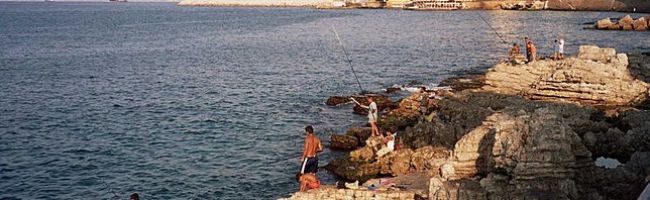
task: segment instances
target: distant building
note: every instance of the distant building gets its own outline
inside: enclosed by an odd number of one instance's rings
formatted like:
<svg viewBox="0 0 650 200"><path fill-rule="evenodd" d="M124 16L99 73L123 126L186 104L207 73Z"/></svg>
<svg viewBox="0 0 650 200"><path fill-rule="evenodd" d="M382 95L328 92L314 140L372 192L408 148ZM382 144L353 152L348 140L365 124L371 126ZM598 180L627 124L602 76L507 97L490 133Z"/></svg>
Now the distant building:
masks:
<svg viewBox="0 0 650 200"><path fill-rule="evenodd" d="M391 8L404 8L408 5L412 4L412 3L417 0L386 0L386 7ZM471 2L476 0L428 0L431 2Z"/></svg>

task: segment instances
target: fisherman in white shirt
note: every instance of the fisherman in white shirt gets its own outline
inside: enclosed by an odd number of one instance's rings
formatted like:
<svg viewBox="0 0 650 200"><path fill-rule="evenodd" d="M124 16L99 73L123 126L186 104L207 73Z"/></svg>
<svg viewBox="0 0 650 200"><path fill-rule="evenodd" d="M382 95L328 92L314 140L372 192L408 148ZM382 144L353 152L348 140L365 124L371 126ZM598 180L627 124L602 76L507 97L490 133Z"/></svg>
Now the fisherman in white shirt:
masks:
<svg viewBox="0 0 650 200"><path fill-rule="evenodd" d="M380 134L377 126L378 116L378 111L377 104L373 101L372 97L368 97L367 99L369 104L369 106L365 106L357 102L353 99L352 100L356 103L363 108L368 109L368 121L371 125L371 135L374 136L380 136Z"/></svg>

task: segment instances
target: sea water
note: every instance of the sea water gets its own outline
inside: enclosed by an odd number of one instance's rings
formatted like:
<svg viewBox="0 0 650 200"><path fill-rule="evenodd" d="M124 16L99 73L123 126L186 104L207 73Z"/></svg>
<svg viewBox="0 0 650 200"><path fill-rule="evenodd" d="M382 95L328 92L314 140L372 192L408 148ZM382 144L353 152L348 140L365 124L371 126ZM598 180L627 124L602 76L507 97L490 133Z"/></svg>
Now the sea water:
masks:
<svg viewBox="0 0 650 200"><path fill-rule="evenodd" d="M435 83L449 76L484 70L505 56L514 41L522 45L524 35L532 38L541 54L552 52L552 40L560 36L566 40L566 53L575 54L580 44L593 44L615 48L620 51L649 51L650 45L645 32L634 32L583 30L583 23L606 17L621 17L623 13L579 12L457 11L453 12L422 12L391 10L320 10L304 8L247 8L179 7L172 3L140 3L0 2L0 199L118 199L126 199L130 193L137 192L144 199L271 199L290 195L298 189L294 176L298 170L305 125L314 125L319 136L326 142L330 134L343 132L351 126L365 124L365 116L352 116L350 106L330 107L323 105L328 96L357 93L359 89L332 30L333 25L340 34L363 88L376 91L388 86L410 82ZM339 153L327 150L320 157L321 167ZM322 169L318 175L331 185L335 180Z"/></svg>

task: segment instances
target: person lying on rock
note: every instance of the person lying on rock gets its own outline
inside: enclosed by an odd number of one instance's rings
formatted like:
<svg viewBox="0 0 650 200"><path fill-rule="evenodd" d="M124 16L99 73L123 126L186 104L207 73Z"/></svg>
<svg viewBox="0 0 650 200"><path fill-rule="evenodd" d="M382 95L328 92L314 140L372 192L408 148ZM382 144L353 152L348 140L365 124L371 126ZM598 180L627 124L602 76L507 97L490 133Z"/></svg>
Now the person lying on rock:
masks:
<svg viewBox="0 0 650 200"><path fill-rule="evenodd" d="M298 173L297 175L296 173L296 178L300 185L300 192L303 192L312 189L316 189L320 187L320 182L318 178L314 173L310 173L302 174Z"/></svg>
<svg viewBox="0 0 650 200"><path fill-rule="evenodd" d="M318 162L317 153L322 151L323 149L321 141L315 134L312 126L305 127L306 135L304 142L304 146L303 153L300 159L301 163L302 162L300 174L311 173L316 173L318 169Z"/></svg>
<svg viewBox="0 0 650 200"><path fill-rule="evenodd" d="M383 139L383 143L387 145L382 148L376 152L377 158L380 158L389 153L395 150L395 140L397 133L393 134L389 131L386 131L384 136Z"/></svg>

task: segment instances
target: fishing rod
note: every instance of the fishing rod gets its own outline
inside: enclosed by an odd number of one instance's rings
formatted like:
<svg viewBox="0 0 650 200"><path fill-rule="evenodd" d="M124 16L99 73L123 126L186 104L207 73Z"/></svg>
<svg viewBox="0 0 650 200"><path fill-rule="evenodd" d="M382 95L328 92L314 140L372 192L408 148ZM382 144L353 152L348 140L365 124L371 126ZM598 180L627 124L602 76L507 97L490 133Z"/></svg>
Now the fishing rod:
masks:
<svg viewBox="0 0 650 200"><path fill-rule="evenodd" d="M479 18L483 19L481 20L483 21L487 24L498 37L503 43L508 44L508 43L496 30L490 23L486 20L485 19L481 14L482 13L478 13Z"/></svg>
<svg viewBox="0 0 650 200"><path fill-rule="evenodd" d="M359 88L362 93L364 91L356 74L353 67L351 59L350 59L343 43L339 36L338 32L337 31L333 25L331 25L332 28L339 43L345 55L346 60L357 82Z"/></svg>

